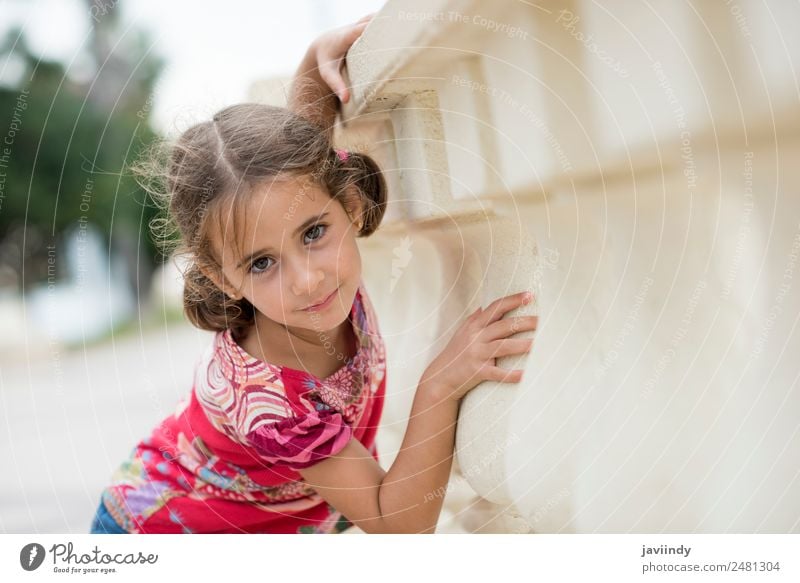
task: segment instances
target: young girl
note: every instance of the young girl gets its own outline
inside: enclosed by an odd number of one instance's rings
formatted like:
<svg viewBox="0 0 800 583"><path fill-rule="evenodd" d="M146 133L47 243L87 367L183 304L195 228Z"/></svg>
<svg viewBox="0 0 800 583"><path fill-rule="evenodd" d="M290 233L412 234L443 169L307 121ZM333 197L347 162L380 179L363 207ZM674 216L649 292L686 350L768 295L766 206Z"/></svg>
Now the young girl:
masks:
<svg viewBox="0 0 800 583"><path fill-rule="evenodd" d="M253 103L230 106L184 132L170 150L165 185L170 218L180 233L180 251L191 260L185 275L184 310L193 325L217 332L197 365L192 390L175 411L134 448L104 491L91 533L334 533L355 524L368 533L432 533L441 510L442 498L425 495L445 488L451 468L459 400L483 379L518 383L522 373L495 367L496 357L528 352L532 340L506 338L520 331L535 329L536 317L500 318L531 299L523 293L501 298L467 317L444 350L427 367L418 386L402 448L388 472L380 467L375 443L386 387L385 350L374 309L363 283L356 237L370 236L381 224L387 196L385 183L375 162L366 155L333 149L330 136L339 100L350 99L338 70L345 54L370 19L366 17L357 23L325 34L313 43L297 73L286 109Z"/></svg>

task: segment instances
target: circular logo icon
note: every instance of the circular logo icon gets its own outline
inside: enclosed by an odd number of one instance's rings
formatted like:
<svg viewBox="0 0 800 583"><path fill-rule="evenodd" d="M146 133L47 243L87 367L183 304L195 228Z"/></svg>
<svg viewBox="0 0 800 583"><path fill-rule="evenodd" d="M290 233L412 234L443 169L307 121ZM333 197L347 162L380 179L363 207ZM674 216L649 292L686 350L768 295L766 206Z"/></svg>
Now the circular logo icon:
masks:
<svg viewBox="0 0 800 583"><path fill-rule="evenodd" d="M27 571L32 571L38 568L44 561L46 553L44 547L37 543L29 543L23 547L20 553L20 563L23 569Z"/></svg>

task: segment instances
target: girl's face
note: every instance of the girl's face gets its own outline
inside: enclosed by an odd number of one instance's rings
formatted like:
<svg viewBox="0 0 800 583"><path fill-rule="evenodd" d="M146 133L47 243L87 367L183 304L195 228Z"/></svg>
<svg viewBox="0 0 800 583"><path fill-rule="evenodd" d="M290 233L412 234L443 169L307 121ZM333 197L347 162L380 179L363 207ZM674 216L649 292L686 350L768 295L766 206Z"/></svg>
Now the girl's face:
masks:
<svg viewBox="0 0 800 583"><path fill-rule="evenodd" d="M222 213L222 225L211 225L211 240L218 257L222 256L222 271L226 281L216 283L233 298L245 297L256 309L256 327L271 326L276 322L290 328L320 331L333 330L348 317L361 277L361 260L355 237L357 232L355 220L351 220L340 202L331 198L323 187L306 178L284 178L267 182L254 190L241 208L232 209L230 201ZM327 299L316 311L308 307ZM242 218L237 222L231 221L234 211ZM362 210L358 206L351 215L357 218ZM218 226L223 226L225 233L218 232ZM242 232L234 232L234 223Z"/></svg>

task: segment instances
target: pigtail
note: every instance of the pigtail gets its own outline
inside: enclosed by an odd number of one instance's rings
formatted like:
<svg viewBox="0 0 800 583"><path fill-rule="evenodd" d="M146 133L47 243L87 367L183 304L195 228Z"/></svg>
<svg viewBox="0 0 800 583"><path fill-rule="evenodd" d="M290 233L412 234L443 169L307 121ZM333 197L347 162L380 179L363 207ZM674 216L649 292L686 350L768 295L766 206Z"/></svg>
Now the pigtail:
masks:
<svg viewBox="0 0 800 583"><path fill-rule="evenodd" d="M218 287L202 272L197 264L192 262L184 273L184 294L183 299L185 313L190 322L200 329L212 331L220 331L230 328L235 338L240 336L255 322L255 310L251 303L243 298L236 300L232 299Z"/></svg>
<svg viewBox="0 0 800 583"><path fill-rule="evenodd" d="M356 236L367 237L377 230L385 214L388 195L386 181L380 168L373 158L365 154L340 150L333 150L336 161L328 179L328 186L331 194L344 192L347 186L354 185L360 194L363 208L362 214L360 218L361 228Z"/></svg>

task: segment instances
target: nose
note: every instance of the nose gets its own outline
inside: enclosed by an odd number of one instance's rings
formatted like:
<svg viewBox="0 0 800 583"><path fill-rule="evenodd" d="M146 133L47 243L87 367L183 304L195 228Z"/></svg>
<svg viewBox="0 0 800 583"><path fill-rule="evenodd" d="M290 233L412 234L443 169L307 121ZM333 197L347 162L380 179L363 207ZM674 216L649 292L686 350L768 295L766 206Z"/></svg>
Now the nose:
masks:
<svg viewBox="0 0 800 583"><path fill-rule="evenodd" d="M290 285L292 293L299 298L301 302L305 301L310 302L316 299L316 295L319 290L319 284L324 280L324 272L310 264L307 258L304 260L299 260L294 263L290 278Z"/></svg>

